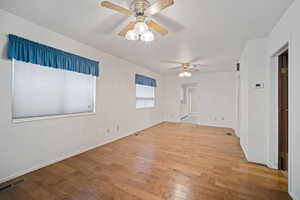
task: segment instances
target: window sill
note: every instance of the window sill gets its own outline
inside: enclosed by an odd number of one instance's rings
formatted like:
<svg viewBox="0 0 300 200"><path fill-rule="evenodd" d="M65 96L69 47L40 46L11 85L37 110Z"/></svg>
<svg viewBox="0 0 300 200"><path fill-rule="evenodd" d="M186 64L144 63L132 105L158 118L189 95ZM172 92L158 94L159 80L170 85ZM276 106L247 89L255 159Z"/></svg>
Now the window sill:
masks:
<svg viewBox="0 0 300 200"><path fill-rule="evenodd" d="M155 109L155 105L154 107L148 107L140 108L136 108L136 110L142 110L151 109Z"/></svg>
<svg viewBox="0 0 300 200"><path fill-rule="evenodd" d="M86 112L84 113L76 113L72 114L56 115L51 116L35 117L24 118L16 119L12 119L12 121L14 124L21 123L37 121L44 120L49 120L54 119L65 118L78 117L85 116L96 115L96 112Z"/></svg>

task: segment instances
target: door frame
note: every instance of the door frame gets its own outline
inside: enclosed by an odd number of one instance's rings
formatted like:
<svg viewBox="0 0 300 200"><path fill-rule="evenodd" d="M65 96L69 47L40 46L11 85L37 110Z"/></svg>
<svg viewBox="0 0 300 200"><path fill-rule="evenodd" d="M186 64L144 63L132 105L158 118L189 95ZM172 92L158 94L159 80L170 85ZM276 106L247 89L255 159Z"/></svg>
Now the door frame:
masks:
<svg viewBox="0 0 300 200"><path fill-rule="evenodd" d="M287 50L289 51L288 61L289 65L288 76L289 76L288 85L288 102L289 106L288 121L288 149L289 153L288 160L288 189L291 194L292 183L292 179L293 169L292 170L293 152L292 150L294 134L294 129L292 121L294 120L292 110L294 110L294 105L293 94L294 96L293 87L293 68L293 64L292 60L293 54L291 40L289 40L279 49L270 57L269 80L270 78L269 85L269 100L270 108L269 117L270 121L269 125L268 146L267 154L268 162L267 160L268 167L278 169L279 165L279 104L278 97L279 99L278 82L279 78L278 74L279 70L279 56Z"/></svg>
<svg viewBox="0 0 300 200"><path fill-rule="evenodd" d="M283 66L279 66L282 65L279 63L280 59L280 55L281 56L289 50L287 46L285 49L284 47L280 53L279 53L277 61L278 61L277 66L277 73L278 71L277 78L277 89L278 93L277 97L278 105L278 110L277 114L278 118L277 120L278 128L278 165L278 169L283 171L282 168L283 168L282 163L280 154L283 148L280 143L282 139L282 134L283 134L280 129L282 125L283 124L279 121L282 116L281 117L283 111L281 109L281 104L279 99L282 97L283 93L283 92L280 86L280 80L281 78L279 74L280 74L279 69ZM289 133L288 131L287 136L289 139ZM289 65L289 63L287 67L288 69ZM287 105L288 109L289 109L289 104L288 107ZM288 169L285 170L288 171ZM289 84L288 87L289 89ZM289 115L289 110L288 113ZM288 121L289 123L289 118ZM288 57L289 59L289 56ZM288 96L287 97L288 99Z"/></svg>

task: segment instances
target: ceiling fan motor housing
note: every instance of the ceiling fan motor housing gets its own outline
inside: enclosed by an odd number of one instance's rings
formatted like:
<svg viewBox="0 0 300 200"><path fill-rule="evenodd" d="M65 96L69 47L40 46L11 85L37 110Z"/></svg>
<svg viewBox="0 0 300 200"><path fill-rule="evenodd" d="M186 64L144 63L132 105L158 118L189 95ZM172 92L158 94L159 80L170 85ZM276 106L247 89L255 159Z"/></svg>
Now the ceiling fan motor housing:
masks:
<svg viewBox="0 0 300 200"><path fill-rule="evenodd" d="M186 69L190 67L190 63L184 63L183 62L182 67Z"/></svg>
<svg viewBox="0 0 300 200"><path fill-rule="evenodd" d="M136 13L136 17L140 17L138 16L144 17L144 13L146 9L150 6L150 3L146 0L135 0L132 2L131 9ZM143 19L144 21L144 18Z"/></svg>

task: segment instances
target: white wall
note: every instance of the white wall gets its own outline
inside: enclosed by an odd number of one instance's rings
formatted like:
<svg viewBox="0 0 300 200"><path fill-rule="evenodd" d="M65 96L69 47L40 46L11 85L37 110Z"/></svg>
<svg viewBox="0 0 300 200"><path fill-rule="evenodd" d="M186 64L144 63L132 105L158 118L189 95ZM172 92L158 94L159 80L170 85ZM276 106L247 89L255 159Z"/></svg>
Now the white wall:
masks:
<svg viewBox="0 0 300 200"><path fill-rule="evenodd" d="M274 55L287 44L289 44L289 194L296 200L300 200L300 145L297 143L300 142L300 89L300 55L299 57L300 49L300 0L295 0L294 2L277 24L266 39L251 41L247 44L244 52L241 58L241 62L245 63L240 67L253 72L244 72L244 77L241 77L241 87L247 87L248 82L248 89L247 94L244 94L243 106L240 108L244 110L243 112L245 123L241 117L240 129L242 142L242 145L247 149L248 153L253 149L259 147L254 155L256 160L262 158L262 154L265 154L265 163L270 167L277 168L278 164L278 138L276 116L276 93L277 89L276 84L276 65ZM246 78L256 78L260 81L264 81L266 86L264 91L251 92L251 81ZM255 112L259 120L250 117L251 113L250 109L252 110L257 106ZM261 57L261 53L256 53L265 47L266 51L265 59ZM267 125L263 128L262 122ZM246 146L243 140L248 141ZM265 99L265 104L261 102ZM254 138L252 142L250 138Z"/></svg>
<svg viewBox="0 0 300 200"><path fill-rule="evenodd" d="M195 73L192 77L187 79L176 76L170 76L165 79L165 121L180 121L182 107L180 104L180 92L182 84L197 84L194 91L196 101L193 106L199 111L191 115L193 118L193 122L198 124L216 126L227 127L236 129L237 125L237 72L201 72L199 73Z"/></svg>
<svg viewBox="0 0 300 200"><path fill-rule="evenodd" d="M160 76L136 65L100 51L44 28L31 23L1 10L0 11L0 84L0 182L4 181L50 163L72 155L85 150L148 127L161 122L163 119L162 105L163 83ZM101 75L97 80L97 90L96 115L65 118L37 121L15 124L12 123L11 105L12 101L11 92L11 61L6 59L7 35L11 33L82 56L101 61L100 71ZM156 78L158 81L158 86L156 90L156 108L137 110L135 108L135 82L134 84L135 72ZM120 130L116 131L119 124ZM111 129L108 134L106 129Z"/></svg>
<svg viewBox="0 0 300 200"><path fill-rule="evenodd" d="M266 147L265 143L266 139L266 122L267 124L265 109L266 111L266 88L260 88L258 89L254 86L257 84L265 84L266 70L265 68L266 64L266 39L259 39L255 40L248 41L246 45L243 53L240 60L240 85L241 89L240 102L240 131L241 145L249 161L259 163L266 164Z"/></svg>

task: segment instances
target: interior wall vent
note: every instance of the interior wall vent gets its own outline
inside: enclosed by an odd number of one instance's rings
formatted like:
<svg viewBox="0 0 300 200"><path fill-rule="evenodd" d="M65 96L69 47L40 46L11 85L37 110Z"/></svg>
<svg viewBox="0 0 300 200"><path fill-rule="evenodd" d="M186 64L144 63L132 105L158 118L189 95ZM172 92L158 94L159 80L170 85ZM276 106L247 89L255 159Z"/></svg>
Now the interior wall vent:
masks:
<svg viewBox="0 0 300 200"><path fill-rule="evenodd" d="M2 192L12 188L18 185L19 184L23 183L25 180L26 179L21 179L17 180L11 183L5 184L1 186L0 187L0 192Z"/></svg>
<svg viewBox="0 0 300 200"><path fill-rule="evenodd" d="M240 63L237 63L237 65L236 70L239 71L240 71Z"/></svg>
<svg viewBox="0 0 300 200"><path fill-rule="evenodd" d="M233 134L229 132L225 134L228 136L233 136Z"/></svg>
<svg viewBox="0 0 300 200"><path fill-rule="evenodd" d="M181 117L180 120L184 120L184 119L188 118L188 115Z"/></svg>

